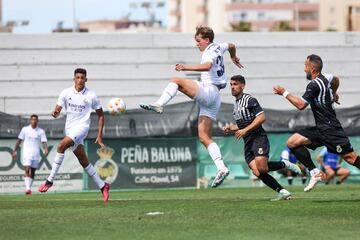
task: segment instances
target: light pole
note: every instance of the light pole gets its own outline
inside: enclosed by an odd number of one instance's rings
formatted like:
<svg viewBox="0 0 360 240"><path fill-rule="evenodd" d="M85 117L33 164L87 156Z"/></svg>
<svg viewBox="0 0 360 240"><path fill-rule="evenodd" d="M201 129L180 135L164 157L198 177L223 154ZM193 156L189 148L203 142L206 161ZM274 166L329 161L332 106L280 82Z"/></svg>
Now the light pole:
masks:
<svg viewBox="0 0 360 240"><path fill-rule="evenodd" d="M72 0L73 16L73 32L77 32L77 27L76 12L76 0Z"/></svg>
<svg viewBox="0 0 360 240"><path fill-rule="evenodd" d="M298 33L299 29L299 9L297 0L294 0L294 4L295 20L295 29Z"/></svg>
<svg viewBox="0 0 360 240"><path fill-rule="evenodd" d="M165 6L165 2L163 1L143 1L139 3L130 3L129 6L130 8L135 9L141 8L145 9L148 16L147 24L148 26L146 27L151 27L154 23L156 19L154 11L151 11L151 9L157 8L161 8Z"/></svg>
<svg viewBox="0 0 360 240"><path fill-rule="evenodd" d="M2 0L0 0L0 27L4 26L3 25L2 18Z"/></svg>

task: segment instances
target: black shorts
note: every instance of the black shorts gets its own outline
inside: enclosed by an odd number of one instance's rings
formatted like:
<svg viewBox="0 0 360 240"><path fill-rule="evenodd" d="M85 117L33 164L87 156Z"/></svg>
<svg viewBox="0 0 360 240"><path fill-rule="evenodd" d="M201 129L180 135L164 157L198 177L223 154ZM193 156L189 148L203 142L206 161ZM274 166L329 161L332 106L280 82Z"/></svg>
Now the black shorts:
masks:
<svg viewBox="0 0 360 240"><path fill-rule="evenodd" d="M307 138L311 141L311 144L305 146L313 150L319 147L326 146L329 152L335 153L341 155L349 153L354 151L348 138L342 128L332 128L322 129L315 127L311 127L303 129L296 132Z"/></svg>
<svg viewBox="0 0 360 240"><path fill-rule="evenodd" d="M244 138L244 149L245 159L248 165L255 157L259 156L263 156L267 158L269 157L270 146L269 141L266 135L262 134L263 135L257 135L246 138Z"/></svg>

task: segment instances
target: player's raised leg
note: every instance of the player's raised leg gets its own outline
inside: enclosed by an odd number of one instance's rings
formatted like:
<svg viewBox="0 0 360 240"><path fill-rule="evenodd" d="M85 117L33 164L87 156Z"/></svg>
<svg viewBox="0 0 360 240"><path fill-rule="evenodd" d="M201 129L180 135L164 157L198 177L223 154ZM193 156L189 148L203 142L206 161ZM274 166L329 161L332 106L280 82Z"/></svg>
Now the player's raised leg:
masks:
<svg viewBox="0 0 360 240"><path fill-rule="evenodd" d="M49 188L51 188L53 184L53 181L56 175L59 170L62 163L64 159L64 154L66 150L67 149L74 144L74 142L70 137L66 136L65 136L58 145L57 150L57 152L55 156L54 162L52 166L51 172L49 176L46 181L39 186L39 192L47 192Z"/></svg>
<svg viewBox="0 0 360 240"><path fill-rule="evenodd" d="M196 96L197 93L199 88L197 83L193 80L182 78L172 78L169 83L165 88L162 94L159 99L155 102L150 104L140 104L140 107L146 110L149 110L153 111L157 113L162 113L164 109L164 106L170 102L176 95L178 90L180 91L192 99Z"/></svg>
<svg viewBox="0 0 360 240"><path fill-rule="evenodd" d="M317 168L311 159L310 152L306 149L305 145L307 145L311 144L311 141L306 137L298 133L295 133L288 139L287 144L291 151L296 157L310 172L311 177L309 182L308 184L304 189L305 193L311 190L315 187L317 183L324 180L325 179L325 175L321 170Z"/></svg>
<svg viewBox="0 0 360 240"><path fill-rule="evenodd" d="M92 178L103 194L104 202L107 202L109 198L109 193L110 185L102 180L97 173L93 165L89 162L87 157L85 153L83 145L80 145L73 151L79 162L85 170L87 172L88 176Z"/></svg>

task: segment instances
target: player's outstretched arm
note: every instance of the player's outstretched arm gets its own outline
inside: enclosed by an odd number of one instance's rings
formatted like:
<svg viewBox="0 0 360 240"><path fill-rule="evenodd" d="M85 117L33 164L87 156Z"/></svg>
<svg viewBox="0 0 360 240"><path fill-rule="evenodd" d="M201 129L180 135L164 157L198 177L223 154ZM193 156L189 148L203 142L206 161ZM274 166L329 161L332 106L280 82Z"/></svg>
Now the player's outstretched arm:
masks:
<svg viewBox="0 0 360 240"><path fill-rule="evenodd" d="M102 148L105 147L105 146L102 141L102 137L104 125L104 116L102 108L98 109L97 108L96 112L98 116L98 132L97 137L95 141L95 143L99 144Z"/></svg>
<svg viewBox="0 0 360 240"><path fill-rule="evenodd" d="M58 105L56 105L54 110L51 115L55 118L57 118L59 116L62 109L62 107Z"/></svg>
<svg viewBox="0 0 360 240"><path fill-rule="evenodd" d="M245 67L240 63L240 58L236 56L236 48L235 44L231 43L229 43L228 51L229 51L231 59L232 59L232 61L237 67L241 68Z"/></svg>
<svg viewBox="0 0 360 240"><path fill-rule="evenodd" d="M237 130L235 133L236 140L237 139L239 139L244 136L249 132L257 128L266 121L266 117L264 112L262 112L255 118L251 124L246 127L242 129Z"/></svg>
<svg viewBox="0 0 360 240"><path fill-rule="evenodd" d="M206 62L202 64L190 65L179 64L179 63L175 65L175 70L178 71L208 71L210 70L212 66L212 62Z"/></svg>
<svg viewBox="0 0 360 240"><path fill-rule="evenodd" d="M287 91L281 86L274 86L273 89L274 94L281 95L282 95L293 105L300 110L302 110L306 108L308 104L307 102L306 102L300 98L292 94Z"/></svg>

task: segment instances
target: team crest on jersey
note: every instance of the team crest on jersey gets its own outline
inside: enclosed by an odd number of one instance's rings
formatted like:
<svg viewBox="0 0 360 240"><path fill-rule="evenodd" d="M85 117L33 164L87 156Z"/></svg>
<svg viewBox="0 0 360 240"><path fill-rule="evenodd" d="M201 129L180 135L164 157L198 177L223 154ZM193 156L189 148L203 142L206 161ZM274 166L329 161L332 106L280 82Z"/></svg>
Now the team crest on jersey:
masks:
<svg viewBox="0 0 360 240"><path fill-rule="evenodd" d="M258 150L258 154L263 154L263 148L259 148Z"/></svg>
<svg viewBox="0 0 360 240"><path fill-rule="evenodd" d="M85 97L84 96L83 101L85 104L89 102L89 100Z"/></svg>
<svg viewBox="0 0 360 240"><path fill-rule="evenodd" d="M337 145L336 147L336 151L339 153L343 152L342 151L342 149L340 145Z"/></svg>

